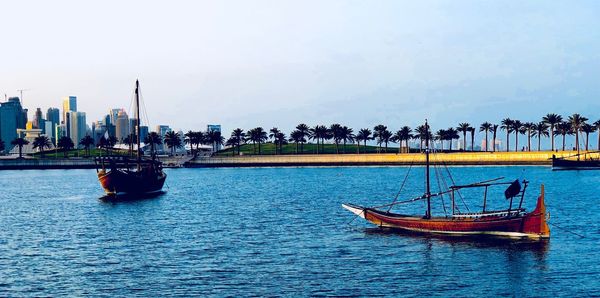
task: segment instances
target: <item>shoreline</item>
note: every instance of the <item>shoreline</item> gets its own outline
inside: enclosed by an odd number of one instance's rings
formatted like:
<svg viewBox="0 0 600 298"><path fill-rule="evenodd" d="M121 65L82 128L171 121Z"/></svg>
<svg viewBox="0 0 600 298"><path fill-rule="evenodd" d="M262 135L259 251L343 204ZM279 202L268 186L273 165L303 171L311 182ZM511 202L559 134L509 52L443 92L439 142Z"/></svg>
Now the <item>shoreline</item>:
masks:
<svg viewBox="0 0 600 298"><path fill-rule="evenodd" d="M183 166L190 168L233 167L283 167L306 166L394 166L425 165L425 155L417 153L382 153L380 154L320 154L284 155L242 156L222 156L202 158L198 158L187 163ZM440 153L433 155L431 159L431 163L441 163L451 166L499 166L522 165L541 165L548 166L552 163L551 159L553 154L557 157L568 157L576 153L569 151L561 151L557 152L549 151L535 152L468 152ZM600 158L599 153L592 153L593 158Z"/></svg>
<svg viewBox="0 0 600 298"><path fill-rule="evenodd" d="M423 154L415 153L383 153L379 154L314 154L290 155L215 156L211 157L199 157L193 160L169 158L163 160L164 164L175 168L179 167L192 168L223 168L246 167L304 167L375 166L420 166L425 164L425 158ZM469 152L439 153L432 156L431 162L451 166L550 166L552 155L558 157L567 157L576 154L572 151L561 151L557 152L547 151L535 152ZM0 159L0 170L33 170L56 169L95 169L94 159L76 159L72 158L62 159ZM596 152L589 154L595 158L600 158L600 153Z"/></svg>

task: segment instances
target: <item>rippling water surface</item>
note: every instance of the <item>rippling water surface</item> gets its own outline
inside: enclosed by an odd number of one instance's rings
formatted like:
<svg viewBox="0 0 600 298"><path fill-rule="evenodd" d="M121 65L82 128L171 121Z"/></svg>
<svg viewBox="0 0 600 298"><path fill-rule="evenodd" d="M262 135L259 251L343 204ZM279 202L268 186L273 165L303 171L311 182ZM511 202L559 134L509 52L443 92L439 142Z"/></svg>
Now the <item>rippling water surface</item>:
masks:
<svg viewBox="0 0 600 298"><path fill-rule="evenodd" d="M212 295L216 296L281 295L349 295L370 296L433 295L440 296L507 295L511 296L594 295L600 294L600 263L597 253L600 242L599 206L600 198L600 171L574 172L552 172L545 167L458 167L450 169L459 184L503 176L532 180L525 205L532 210L541 183L546 184L546 201L552 223L584 236L580 237L553 226L551 240L543 243L518 241L430 237L380 232L341 208L343 202L375 205L392 201L408 167L342 167L329 168L174 169L168 171L167 193L152 199L115 203L101 202L102 193L93 170L45 171L0 171L0 296L95 295ZM418 193L423 187L421 176L407 181L405 197ZM464 198L474 209L480 202L468 195ZM410 209L420 214L424 207L419 202ZM489 198L498 205L506 203L501 197ZM443 206L436 202L436 212L443 212ZM423 169L413 167L412 172L419 175Z"/></svg>

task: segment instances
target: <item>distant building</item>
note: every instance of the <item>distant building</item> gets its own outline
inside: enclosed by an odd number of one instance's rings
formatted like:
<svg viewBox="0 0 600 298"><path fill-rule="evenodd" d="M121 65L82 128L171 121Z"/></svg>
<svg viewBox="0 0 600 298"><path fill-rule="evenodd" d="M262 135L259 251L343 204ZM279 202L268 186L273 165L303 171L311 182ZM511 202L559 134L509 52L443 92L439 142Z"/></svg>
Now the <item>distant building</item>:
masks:
<svg viewBox="0 0 600 298"><path fill-rule="evenodd" d="M37 108L35 113L34 116L33 123L33 127L37 129L42 129L42 133L45 133L45 124L44 126L45 119L43 118L43 114L41 108Z"/></svg>
<svg viewBox="0 0 600 298"><path fill-rule="evenodd" d="M70 133L70 137L74 144L76 148L79 146L79 142L85 137L87 133L86 116L85 112L76 112L70 111L68 115L70 126L68 130Z"/></svg>
<svg viewBox="0 0 600 298"><path fill-rule="evenodd" d="M121 142L124 138L128 137L130 133L129 124L129 119L127 113L123 110L121 110L118 114L116 121L116 132L115 137Z"/></svg>
<svg viewBox="0 0 600 298"><path fill-rule="evenodd" d="M56 125L60 124L60 112L58 108L48 108L47 112L46 113L46 121L52 122L55 126Z"/></svg>
<svg viewBox="0 0 600 298"><path fill-rule="evenodd" d="M157 125L156 127L156 131L160 136L164 138L164 137L167 132L171 131L171 128L167 125Z"/></svg>
<svg viewBox="0 0 600 298"><path fill-rule="evenodd" d="M140 126L140 139L143 144L144 142L144 141L148 135L149 134L149 130L148 126Z"/></svg>
<svg viewBox="0 0 600 298"><path fill-rule="evenodd" d="M44 126L44 134L49 138L50 138L53 143L54 143L55 135L55 124L51 121L45 121Z"/></svg>
<svg viewBox="0 0 600 298"><path fill-rule="evenodd" d="M108 115L108 120L106 123L107 125L110 124L116 127L117 120L119 112L123 110L124 109L110 109Z"/></svg>
<svg viewBox="0 0 600 298"><path fill-rule="evenodd" d="M27 121L26 114L25 110L22 107L20 101L18 97L12 97L7 100L9 101L0 104L0 139L5 142L5 151L8 152L12 148L11 141L17 138L17 129L24 129Z"/></svg>
<svg viewBox="0 0 600 298"><path fill-rule="evenodd" d="M69 112L76 112L77 110L77 100L76 96L69 96L63 98L63 122L61 123L65 124L66 131L66 135L70 137L70 127L71 129L70 121Z"/></svg>
<svg viewBox="0 0 600 298"><path fill-rule="evenodd" d="M167 132L171 131L171 128L167 125L157 125L156 128L156 133L160 135L163 140ZM159 145L157 149L159 151L164 151L165 147L163 141L163 144Z"/></svg>
<svg viewBox="0 0 600 298"><path fill-rule="evenodd" d="M59 139L65 136L66 136L66 129L65 124L60 124L55 126L55 143L54 143L57 147Z"/></svg>
<svg viewBox="0 0 600 298"><path fill-rule="evenodd" d="M207 132L215 131L216 132L221 132L221 125L218 125L211 124L207 125ZM221 150L221 144L217 143L216 148L217 152L219 150Z"/></svg>

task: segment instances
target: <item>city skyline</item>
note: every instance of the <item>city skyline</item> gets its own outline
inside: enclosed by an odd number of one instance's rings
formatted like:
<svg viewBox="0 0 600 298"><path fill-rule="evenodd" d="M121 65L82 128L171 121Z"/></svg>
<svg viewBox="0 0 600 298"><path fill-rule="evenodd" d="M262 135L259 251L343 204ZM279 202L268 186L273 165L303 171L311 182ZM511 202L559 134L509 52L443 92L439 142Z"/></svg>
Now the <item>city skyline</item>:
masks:
<svg viewBox="0 0 600 298"><path fill-rule="evenodd" d="M600 27L599 4L592 2L514 3L433 1L420 3L302 2L257 3L231 2L180 3L166 8L154 3L125 3L107 2L88 10L78 4L60 1L50 4L39 2L40 10L22 14L25 3L4 4L8 22L18 24L6 37L20 46L2 48L2 56L11 57L0 75L0 92L16 97L23 88L24 105L31 109L55 106L55 100L73 94L81 98L79 110L88 111L88 119L101 119L107 106L126 106L131 99L135 78L140 79L151 127L164 123L183 129L199 128L211 123L223 123L225 132L237 127L276 126L290 131L297 123L346 123L353 127L369 127L380 123L415 126L426 118L435 120L436 126L443 127L462 121L500 121L503 117L537 119L549 112L567 115L586 110L588 118L600 118L600 88L593 79L600 76L600 32L585 29ZM98 20L99 15L114 20L109 24ZM139 9L134 23L129 16Z"/></svg>

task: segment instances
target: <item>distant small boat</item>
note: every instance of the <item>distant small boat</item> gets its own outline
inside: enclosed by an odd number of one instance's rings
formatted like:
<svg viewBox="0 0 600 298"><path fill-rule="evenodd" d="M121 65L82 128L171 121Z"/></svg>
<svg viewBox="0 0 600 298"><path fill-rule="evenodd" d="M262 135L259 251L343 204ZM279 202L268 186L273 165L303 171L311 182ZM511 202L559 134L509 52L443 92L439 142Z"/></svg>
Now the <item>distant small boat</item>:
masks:
<svg viewBox="0 0 600 298"><path fill-rule="evenodd" d="M579 153L572 156L566 157L562 157L558 158L553 154L552 161L552 170L600 170L600 159L596 158L595 160L590 153L599 153L600 151L594 152ZM583 158L580 157L583 155Z"/></svg>
<svg viewBox="0 0 600 298"><path fill-rule="evenodd" d="M135 96L136 112L136 120L135 133L137 140L137 157L135 161L124 157L99 157L95 159L99 181L106 193L112 195L147 194L161 192L167 176L163 171L162 164L153 153L151 159L143 159L140 147L140 124L139 81L136 80Z"/></svg>
<svg viewBox="0 0 600 298"><path fill-rule="evenodd" d="M519 179L512 182L495 182L503 178L501 178L465 185L451 185L447 190L432 194L430 190L430 162L429 137L425 139L426 171L426 190L422 196L404 201L392 203L375 207L365 207L348 203L341 205L346 209L358 216L379 227L424 233L459 235L486 235L533 238L538 239L549 238L550 232L546 219L547 215L544 200L544 185L541 186L541 193L537 200L537 207L529 213L522 206L528 181L522 180L523 188ZM484 188L483 207L482 212L471 212L465 213L457 212L455 206L455 195L463 188ZM503 210L486 210L488 188L498 185L508 185L505 194L506 199L510 200L508 208ZM424 215L409 215L390 212L394 205L414 202L424 200L428 203ZM431 216L431 201L436 198L443 199L444 195L449 196L451 200L451 213L443 216ZM518 206L513 206L513 199L518 199ZM426 121L425 128L429 129Z"/></svg>

